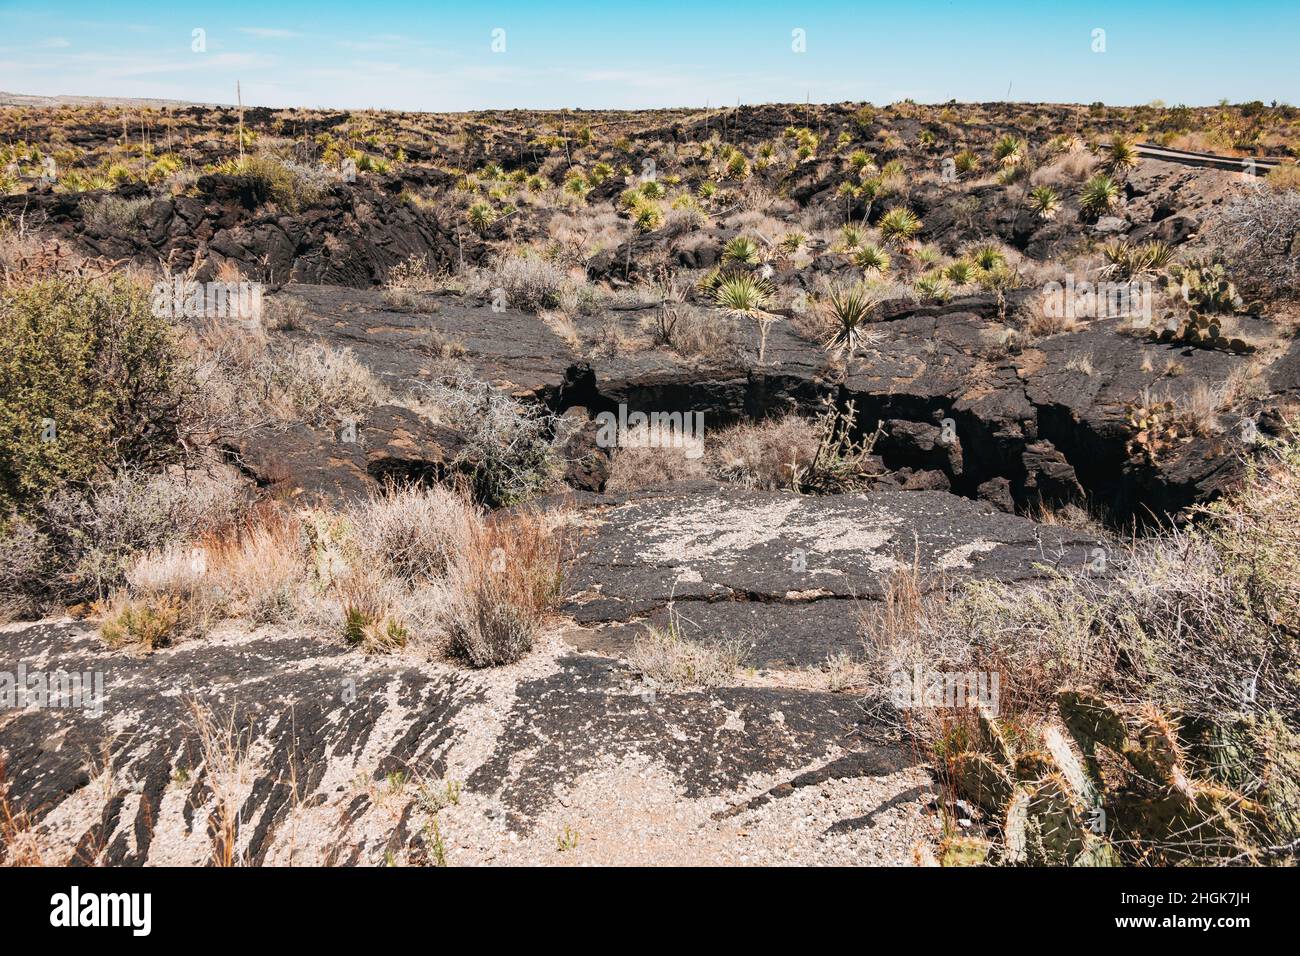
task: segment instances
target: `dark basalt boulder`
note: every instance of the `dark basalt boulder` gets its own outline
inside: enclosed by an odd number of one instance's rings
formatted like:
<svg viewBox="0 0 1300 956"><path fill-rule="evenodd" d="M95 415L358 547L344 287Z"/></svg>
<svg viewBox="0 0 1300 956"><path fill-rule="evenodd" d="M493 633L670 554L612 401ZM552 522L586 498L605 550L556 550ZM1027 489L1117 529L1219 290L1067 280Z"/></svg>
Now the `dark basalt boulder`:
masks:
<svg viewBox="0 0 1300 956"><path fill-rule="evenodd" d="M309 502L341 503L365 497L388 483L436 483L449 479L464 443L458 432L432 425L404 407L381 406L371 410L356 422L340 422L332 428L321 425L296 424L283 429L270 425L258 427L239 438L229 449L232 459L271 495Z"/></svg>

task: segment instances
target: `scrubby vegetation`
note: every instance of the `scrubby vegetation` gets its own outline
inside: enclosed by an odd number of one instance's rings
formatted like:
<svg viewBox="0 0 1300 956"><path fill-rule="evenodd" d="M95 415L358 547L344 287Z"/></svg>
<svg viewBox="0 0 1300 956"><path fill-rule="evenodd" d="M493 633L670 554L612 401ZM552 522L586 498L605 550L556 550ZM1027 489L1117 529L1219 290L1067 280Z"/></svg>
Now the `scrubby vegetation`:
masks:
<svg viewBox="0 0 1300 956"><path fill-rule="evenodd" d="M1181 862L1210 859L1241 864L1287 858L1300 838L1300 765L1297 756L1300 685L1296 681L1296 621L1300 619L1300 578L1284 555L1293 553L1300 514L1300 433L1293 430L1232 496L1206 509L1201 523L1191 530L1165 532L1122 547L1081 572L1059 573L1027 589L990 582L943 588L932 599L908 572L894 582L891 617L870 621L867 632L882 683L899 672L985 672L1002 677L996 714L979 707L901 712L909 731L931 748L942 767L948 794L982 809L983 837L953 834L940 850L947 862L995 862L1062 865Z"/></svg>
<svg viewBox="0 0 1300 956"><path fill-rule="evenodd" d="M182 356L171 328L151 314L146 292L123 278L97 282L81 278L55 277L0 290L0 508L53 492L63 485L84 483L123 465L156 467L174 458L181 435L187 391Z"/></svg>
<svg viewBox="0 0 1300 956"><path fill-rule="evenodd" d="M437 116L368 112L103 109L0 110L0 623L71 614L96 626L106 653L169 656L228 630L308 637L351 663L378 654L452 677L457 699L496 709L517 677L592 682L577 696L684 695L741 685L858 695L885 746L921 748L942 788L941 863L1077 865L1294 862L1300 832L1299 632L1300 441L1294 423L1300 192L1290 163L1263 177L1147 164L1143 143L1220 151L1243 160L1300 155L1296 110L1260 104L1196 108L901 103L880 108L858 104L615 113L521 112ZM849 648L818 632L766 652L737 629L678 617L687 600L759 625L863 613L860 642ZM999 707L895 707L890 682L916 671L999 675ZM600 581L572 573L612 516L670 500L688 516L643 564L662 518L647 518L605 552ZM257 315L172 314L155 306L157 287L187 291L212 283L266 293ZM965 509L1010 528L1007 541L962 540L959 526L941 528L940 571L922 575L922 539L907 523ZM239 801L227 792L210 822L216 862L235 862ZM1040 533L1054 524L1072 526L1094 555L1084 566L1047 552ZM1023 574L976 574L967 556L1038 548ZM598 416L646 409L669 416L599 438ZM725 553L708 577L699 568L740 541L766 563L757 583ZM786 546L832 563L786 574ZM917 550L912 568L885 555L876 536ZM917 501L910 519L875 512L880 499ZM709 516L738 500L746 520L712 528ZM598 648L576 666L555 648L586 641ZM446 855L435 817L420 852ZM844 509L795 522L810 502ZM833 589L861 573L867 593ZM616 591L648 566L638 594Z"/></svg>

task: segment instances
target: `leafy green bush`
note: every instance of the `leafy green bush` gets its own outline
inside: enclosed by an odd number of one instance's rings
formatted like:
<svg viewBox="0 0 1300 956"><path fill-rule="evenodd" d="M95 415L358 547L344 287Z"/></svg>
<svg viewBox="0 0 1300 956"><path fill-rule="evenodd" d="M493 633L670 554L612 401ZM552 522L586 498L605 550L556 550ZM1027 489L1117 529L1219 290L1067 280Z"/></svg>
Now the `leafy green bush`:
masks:
<svg viewBox="0 0 1300 956"><path fill-rule="evenodd" d="M177 448L186 389L183 359L174 332L164 320L152 316L146 291L123 279L92 280L60 276L0 292L0 508L48 494L67 483L84 482L121 464L158 465L172 458Z"/></svg>
<svg viewBox="0 0 1300 956"><path fill-rule="evenodd" d="M273 202L288 211L296 211L307 208L320 199L328 189L329 180L321 171L269 156L248 155L241 158L228 160L214 167L214 171L242 179L250 185L258 203Z"/></svg>

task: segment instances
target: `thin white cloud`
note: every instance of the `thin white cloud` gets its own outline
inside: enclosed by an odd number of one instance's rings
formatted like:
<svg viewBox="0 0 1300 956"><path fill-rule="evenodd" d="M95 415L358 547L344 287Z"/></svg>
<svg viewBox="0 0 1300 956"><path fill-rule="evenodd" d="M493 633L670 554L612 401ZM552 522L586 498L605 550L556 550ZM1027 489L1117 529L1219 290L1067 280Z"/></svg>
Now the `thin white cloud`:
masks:
<svg viewBox="0 0 1300 956"><path fill-rule="evenodd" d="M259 27L240 27L239 32L261 39L277 39L300 38L305 35L297 31L279 28Z"/></svg>

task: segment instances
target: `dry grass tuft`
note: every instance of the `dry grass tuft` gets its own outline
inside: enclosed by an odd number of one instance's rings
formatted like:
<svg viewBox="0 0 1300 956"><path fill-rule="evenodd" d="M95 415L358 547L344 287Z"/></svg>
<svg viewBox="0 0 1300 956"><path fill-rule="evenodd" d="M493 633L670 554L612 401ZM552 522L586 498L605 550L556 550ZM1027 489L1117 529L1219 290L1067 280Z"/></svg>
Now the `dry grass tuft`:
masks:
<svg viewBox="0 0 1300 956"><path fill-rule="evenodd" d="M816 423L792 413L784 417L737 425L720 434L709 453L708 462L712 470L722 478L747 487L773 490L792 486L798 474L810 466L817 454L819 437Z"/></svg>
<svg viewBox="0 0 1300 956"><path fill-rule="evenodd" d="M647 625L645 634L635 639L628 658L629 664L654 686L675 690L718 686L724 684L735 672L742 662L744 643L738 639L727 639L706 643L685 638L675 616L665 629Z"/></svg>
<svg viewBox="0 0 1300 956"><path fill-rule="evenodd" d="M561 579L569 556L563 516L527 510L505 515L491 515L474 525L464 548L451 567L450 575L453 591L448 619L452 652L476 667L513 663L532 647L547 614L559 603Z"/></svg>

